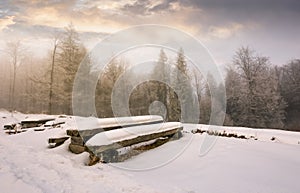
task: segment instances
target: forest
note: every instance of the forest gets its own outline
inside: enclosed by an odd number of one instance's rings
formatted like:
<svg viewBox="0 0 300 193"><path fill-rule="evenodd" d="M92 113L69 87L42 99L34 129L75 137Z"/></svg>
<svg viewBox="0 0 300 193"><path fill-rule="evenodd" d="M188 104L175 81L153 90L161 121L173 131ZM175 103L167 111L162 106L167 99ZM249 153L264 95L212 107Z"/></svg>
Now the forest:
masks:
<svg viewBox="0 0 300 193"><path fill-rule="evenodd" d="M300 111L300 59L292 59L285 64L278 66L272 64L267 56L262 56L253 49L246 46L238 48L232 57L232 63L226 66L225 85L218 85L210 74L203 75L187 63L183 49L179 48L176 58L170 58L162 48L158 54L153 70L146 75L132 72L131 78L122 83L122 90L117 92L124 92L129 89L130 82L139 76L152 76L158 79L172 82L173 87L158 81L148 81L139 85L132 90L129 101L130 114L134 115L162 114L166 121L177 121L190 122L181 118L182 111L186 111L190 108L181 109L181 105L190 101L199 105L199 123L208 125L211 114L211 106L212 100L219 100L221 105L226 104L226 114L224 125L260 128L273 128L300 131ZM131 64L124 58L113 58L104 70L101 76L93 71L93 62L73 25L69 25L62 33L53 35L51 48L46 57L39 58L29 53L21 41L13 41L7 42L6 47L1 55L0 68L0 108L27 113L72 114L72 92L74 80L80 63L84 60L85 69L88 76L82 76L87 87L81 91L82 99L80 106L84 109L88 98L86 90L90 89L89 77L99 77L95 91L95 106L98 117L111 117L115 115L112 108L112 93L117 80L128 68ZM226 92L226 103L217 96L224 94L220 92ZM180 91L184 97L180 100L176 91ZM120 96L119 100L124 103L128 102ZM218 95L211 96L212 90ZM154 106L150 113L149 106Z"/></svg>

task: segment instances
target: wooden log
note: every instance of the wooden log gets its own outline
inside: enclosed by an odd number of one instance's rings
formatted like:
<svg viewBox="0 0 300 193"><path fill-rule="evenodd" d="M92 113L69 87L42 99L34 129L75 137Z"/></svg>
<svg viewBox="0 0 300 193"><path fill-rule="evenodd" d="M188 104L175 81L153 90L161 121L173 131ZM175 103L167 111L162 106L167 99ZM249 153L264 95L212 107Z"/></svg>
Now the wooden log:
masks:
<svg viewBox="0 0 300 193"><path fill-rule="evenodd" d="M101 156L101 153L107 151L105 150L117 149L129 146L143 142L144 142L159 138L160 137L171 136L182 130L182 127L178 127L180 128L169 129L171 130L164 131L148 134L143 135L135 137L135 138L123 140L106 145L99 145L101 146L96 145L92 145L86 144L88 150L97 156Z"/></svg>
<svg viewBox="0 0 300 193"><path fill-rule="evenodd" d="M84 152L85 150L86 152L86 147L84 146L77 145L71 144L69 144L69 149L72 153L79 154Z"/></svg>
<svg viewBox="0 0 300 193"><path fill-rule="evenodd" d="M35 128L34 131L44 131L46 129L41 127L39 128Z"/></svg>
<svg viewBox="0 0 300 193"><path fill-rule="evenodd" d="M14 130L10 130L8 131L4 132L8 134L10 135L13 134L16 134L16 131Z"/></svg>
<svg viewBox="0 0 300 193"><path fill-rule="evenodd" d="M79 131L76 129L68 129L66 132L68 136L75 137L80 137Z"/></svg>
<svg viewBox="0 0 300 193"><path fill-rule="evenodd" d="M13 130L16 125L15 123L11 124L4 125L4 130Z"/></svg>
<svg viewBox="0 0 300 193"><path fill-rule="evenodd" d="M122 162L132 157L140 154L146 151L153 149L162 145L166 143L171 140L174 140L174 138L171 138L165 137L163 138L159 138L153 142L148 144L143 144L136 147L134 147L127 152L123 154L119 155L118 154L117 162Z"/></svg>
<svg viewBox="0 0 300 193"><path fill-rule="evenodd" d="M141 121L133 122L121 120L124 118L120 117L122 118L116 118L117 120L120 119L120 123L117 122L112 125L106 123L102 125L100 124L101 122L101 118L100 120L99 118L100 122L98 127L96 127L85 129L71 129L67 130L67 135L74 137L84 137L85 140L87 140L91 138L93 136L99 133L112 130L119 129L125 127L130 127L146 125L160 123L164 122L163 121L163 119L158 119L156 116L153 120L151 119ZM113 119L111 118L105 118L102 120L109 119ZM136 116L139 117L144 117L142 116ZM137 117L132 117L135 118Z"/></svg>
<svg viewBox="0 0 300 193"><path fill-rule="evenodd" d="M52 123L52 127L57 127L63 124L65 124L65 122L58 122L53 124Z"/></svg>
<svg viewBox="0 0 300 193"><path fill-rule="evenodd" d="M71 137L60 137L58 138L50 138L48 139L48 143L63 143Z"/></svg>
<svg viewBox="0 0 300 193"><path fill-rule="evenodd" d="M90 157L89 155L90 160L88 164L88 166L90 166L94 165L100 161L100 158L91 153L90 152Z"/></svg>
<svg viewBox="0 0 300 193"><path fill-rule="evenodd" d="M21 124L22 128L28 128L37 127L41 126L46 123L46 122L56 120L53 118L45 118L45 119L29 120L25 120L21 121Z"/></svg>
<svg viewBox="0 0 300 193"><path fill-rule="evenodd" d="M98 128L93 128L84 130L80 130L72 129L67 130L67 135L76 137L83 136L87 138L90 138L95 135L102 132L118 129L123 128L122 124L117 126L105 126ZM126 127L129 127L152 124L160 123L163 121L152 121L154 122L141 123L137 123L129 125L126 125Z"/></svg>
<svg viewBox="0 0 300 193"><path fill-rule="evenodd" d="M68 137L60 137L56 138L49 138L48 140L49 146L50 148L57 147L61 145L67 140L70 138Z"/></svg>
<svg viewBox="0 0 300 193"><path fill-rule="evenodd" d="M109 149L104 151L100 153L96 153L96 155L94 152L90 151L89 147L87 147L87 150L90 154L90 161L88 165L90 166L95 164L99 162L105 163L116 162L122 162L132 157L140 154L148 150L153 149L162 145L170 141L179 139L182 135L181 131L179 130L178 132L172 135L168 135L167 137L162 137L158 138L152 142L150 143L145 142L147 143L134 144L132 149L130 149L124 154L119 154L117 150L113 149Z"/></svg>
<svg viewBox="0 0 300 193"><path fill-rule="evenodd" d="M82 137L71 137L71 144L84 146L85 143Z"/></svg>

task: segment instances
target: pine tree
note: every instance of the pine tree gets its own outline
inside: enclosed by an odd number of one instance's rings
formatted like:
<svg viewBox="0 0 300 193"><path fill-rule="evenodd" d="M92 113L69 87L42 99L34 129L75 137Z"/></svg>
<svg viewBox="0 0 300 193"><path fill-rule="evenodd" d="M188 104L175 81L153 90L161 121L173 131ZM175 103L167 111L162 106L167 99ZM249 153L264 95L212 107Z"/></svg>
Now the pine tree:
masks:
<svg viewBox="0 0 300 193"><path fill-rule="evenodd" d="M175 117L180 117L180 121L184 122L188 122L193 121L190 112L193 109L191 105L192 105L194 99L192 96L192 90L190 77L188 71L187 63L185 59L184 52L182 48L181 47L179 51L178 51L176 63L176 68L174 80L176 90L180 104L180 106L176 106L176 108L172 108L174 116Z"/></svg>
<svg viewBox="0 0 300 193"><path fill-rule="evenodd" d="M110 62L105 68L101 75L101 79L99 81L96 93L97 97L96 99L97 101L97 107L98 117L110 117L114 116L113 113L111 101L112 92L116 82L121 74L125 71L125 65L122 65L118 59L114 58L110 61Z"/></svg>
<svg viewBox="0 0 300 193"><path fill-rule="evenodd" d="M154 88L153 89L156 94L156 99L166 106L166 112L167 110L165 117L164 117L167 122L169 119L169 96L169 87L167 84L168 80L169 82L170 74L170 69L167 62L168 62L168 59L163 49L160 50L159 58L155 67L154 66L153 75L154 79L158 81L154 83L153 84ZM159 112L163 112L163 109L160 109Z"/></svg>
<svg viewBox="0 0 300 193"><path fill-rule="evenodd" d="M86 50L80 41L79 37L77 32L72 24L65 28L65 32L62 34L62 38L59 47L58 62L60 67L59 72L60 77L59 78L61 81L62 87L56 90L56 94L61 100L62 109L64 113L71 114L72 112L71 101L72 103L72 91L74 79L80 63L86 54Z"/></svg>

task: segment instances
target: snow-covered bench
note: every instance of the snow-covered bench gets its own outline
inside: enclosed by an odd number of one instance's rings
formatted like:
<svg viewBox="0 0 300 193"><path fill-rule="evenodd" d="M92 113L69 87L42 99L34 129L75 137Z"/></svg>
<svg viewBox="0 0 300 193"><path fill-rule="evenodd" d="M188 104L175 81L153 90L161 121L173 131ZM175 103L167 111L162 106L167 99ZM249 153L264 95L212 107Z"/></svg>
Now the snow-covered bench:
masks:
<svg viewBox="0 0 300 193"><path fill-rule="evenodd" d="M77 128L67 130L67 135L74 137L81 137L86 136L84 137L92 136L98 133L105 131L107 131L124 127L127 127L140 125L144 125L163 122L163 118L161 116L153 115L148 115L146 116L138 116L126 117L104 118L100 118L90 117L86 118L82 117L75 117L76 125Z"/></svg>
<svg viewBox="0 0 300 193"><path fill-rule="evenodd" d="M11 134L15 134L20 133L26 131L25 129L24 131L19 123L10 123L12 124L8 124L4 125L4 130L8 130L5 132L10 135Z"/></svg>
<svg viewBox="0 0 300 193"><path fill-rule="evenodd" d="M130 127L134 126L152 124L159 123L163 122L163 118L161 116L153 115L149 115L145 116L139 116L125 117L107 118L103 118L87 117L89 118L81 117L75 117L76 124L75 124L73 129L67 129L67 135L71 136L71 143L69 146L70 151L74 153L81 153L85 151L85 142L95 135L102 132L108 131L125 127Z"/></svg>
<svg viewBox="0 0 300 193"><path fill-rule="evenodd" d="M55 120L55 118L44 118L40 119L26 119L21 121L21 125L23 129L26 128L38 127L41 126L46 123L46 122Z"/></svg>
<svg viewBox="0 0 300 193"><path fill-rule="evenodd" d="M126 147L147 142L158 139L162 137L167 137L169 138L174 137L177 139L181 137L182 124L178 122L168 122L166 123L162 123L147 125L128 127L120 129L113 130L100 133L94 136L86 142L86 146L90 154L91 162L99 161L106 162L113 162L118 161L118 153L116 150Z"/></svg>

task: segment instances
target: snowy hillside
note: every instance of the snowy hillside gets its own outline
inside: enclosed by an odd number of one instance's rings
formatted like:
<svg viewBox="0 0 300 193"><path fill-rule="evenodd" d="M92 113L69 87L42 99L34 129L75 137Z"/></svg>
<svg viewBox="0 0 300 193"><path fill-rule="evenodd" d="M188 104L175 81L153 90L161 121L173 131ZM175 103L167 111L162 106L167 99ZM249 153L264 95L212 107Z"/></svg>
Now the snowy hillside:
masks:
<svg viewBox="0 0 300 193"><path fill-rule="evenodd" d="M207 134L193 134L189 131L196 129L207 129L206 125L184 125L183 138L169 142L157 148L150 150L121 163L107 164L97 164L93 166L86 166L89 154L85 152L79 155L72 154L68 150L69 139L61 146L52 149L48 148L48 138L52 136L62 136L72 123L72 118L69 117L67 123L61 128L48 129L44 131L34 131L34 128L22 133L14 135L7 135L3 129L3 124L19 121L27 118L45 118L47 115L24 115L17 112L13 117L7 111L0 111L0 180L1 192L6 193L16 192L33 193L37 192L50 193L64 192L68 193L99 192L103 193L126 192L151 192L200 193L300 193L299 175L300 171L300 133L272 130L226 127L219 127L218 130L246 135L255 137L255 139L240 139L224 137L219 137L210 152L204 156L199 156L200 147Z"/></svg>

